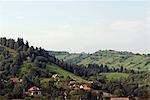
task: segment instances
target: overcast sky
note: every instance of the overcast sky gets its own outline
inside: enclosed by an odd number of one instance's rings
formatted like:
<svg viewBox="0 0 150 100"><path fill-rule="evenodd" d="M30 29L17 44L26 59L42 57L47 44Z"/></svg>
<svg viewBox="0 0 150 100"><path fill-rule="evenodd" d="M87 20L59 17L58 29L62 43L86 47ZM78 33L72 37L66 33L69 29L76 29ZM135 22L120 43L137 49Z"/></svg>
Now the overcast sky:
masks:
<svg viewBox="0 0 150 100"><path fill-rule="evenodd" d="M0 1L0 37L5 37L12 38L23 37L24 39L29 41L32 45L36 46L40 46L48 50L60 50L72 52L94 52L98 50L103 50L108 49L122 51L127 51L143 53L148 53L150 49L150 33L149 28L150 20L150 9L148 8L149 4L147 0L120 1L113 1L115 0L107 1L75 1L70 2L68 1L36 1L14 1L13 2L7 1Z"/></svg>

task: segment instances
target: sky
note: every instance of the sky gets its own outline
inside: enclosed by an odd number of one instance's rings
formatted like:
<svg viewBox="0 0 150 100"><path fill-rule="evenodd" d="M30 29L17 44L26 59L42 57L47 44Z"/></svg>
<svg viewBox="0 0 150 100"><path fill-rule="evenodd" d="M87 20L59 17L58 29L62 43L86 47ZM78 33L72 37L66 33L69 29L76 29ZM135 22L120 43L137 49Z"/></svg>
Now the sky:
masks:
<svg viewBox="0 0 150 100"><path fill-rule="evenodd" d="M80 1L70 1L66 0L66 1L61 0L53 1L42 1L38 0L26 1L22 0L22 1L9 0L5 1L4 0L0 0L0 37L4 37L17 39L19 37L23 38L29 41L31 45L44 48L48 50L64 51L75 52L85 52L89 53L94 52L100 50L107 50L128 51L138 53L149 53L150 47L150 10L149 5L150 7L150 2L143 0L130 0L132 1L124 0L108 0L104 1L102 0L88 1L84 0Z"/></svg>

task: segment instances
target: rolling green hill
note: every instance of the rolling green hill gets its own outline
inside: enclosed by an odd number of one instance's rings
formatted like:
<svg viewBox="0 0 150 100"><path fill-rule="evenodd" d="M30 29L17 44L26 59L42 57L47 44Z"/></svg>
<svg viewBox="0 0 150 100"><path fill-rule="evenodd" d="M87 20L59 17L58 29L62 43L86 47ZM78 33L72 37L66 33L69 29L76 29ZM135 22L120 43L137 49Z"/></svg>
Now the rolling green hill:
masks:
<svg viewBox="0 0 150 100"><path fill-rule="evenodd" d="M140 54L136 54L129 52L120 52L112 50L103 50L105 51L99 50L101 51L98 51L94 53L90 54L84 53L66 53L56 52L55 55L57 58L62 59L67 62L69 62L80 65L83 64L83 65L94 64L102 64L114 67L118 67L122 66L129 69L147 70L149 70L150 68L150 56L143 54L144 55Z"/></svg>
<svg viewBox="0 0 150 100"><path fill-rule="evenodd" d="M132 95L139 97L137 98L142 98L143 94L146 94L145 98L149 98L148 93L148 89L150 85L149 82L149 71L139 71L133 70L123 69L123 67L117 68L107 68L113 65L114 67L118 67L124 64L124 66L127 65L127 68L141 69L145 69L149 68L149 56L145 55L135 54L127 52L105 51L99 51L92 54L81 53L77 53L71 54L67 52L50 52L41 48L36 47L32 46L29 46L28 42L24 43L23 39L20 38L16 41L12 39L8 39L4 38L0 38L0 91L0 98L7 99L33 99L33 98L37 99L56 100L54 99L61 100L64 98L64 94L68 95L67 100L75 100L72 98L78 98L77 100L83 99L84 100L96 100L97 96L102 96L100 97L108 98L112 96L124 96L126 97ZM32 87L37 87L41 90L41 94L36 94L31 97L31 93L27 91ZM90 64L88 67L84 66L80 66L76 64L83 64L85 65ZM106 64L110 66L108 66L99 65L97 64ZM58 59L64 59L66 62ZM58 77L54 77L57 73ZM79 88L84 85L84 88ZM68 64L67 62L72 62ZM54 57L57 56L58 58Z"/></svg>

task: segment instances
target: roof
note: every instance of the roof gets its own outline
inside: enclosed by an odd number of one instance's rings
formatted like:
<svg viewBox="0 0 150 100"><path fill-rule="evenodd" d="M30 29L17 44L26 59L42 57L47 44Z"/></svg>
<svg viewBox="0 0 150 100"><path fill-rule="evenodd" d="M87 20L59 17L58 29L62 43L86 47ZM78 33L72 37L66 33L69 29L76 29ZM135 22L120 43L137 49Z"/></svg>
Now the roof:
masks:
<svg viewBox="0 0 150 100"><path fill-rule="evenodd" d="M83 88L85 90L90 90L91 89L89 85L84 83L85 84L80 85L80 88Z"/></svg>
<svg viewBox="0 0 150 100"><path fill-rule="evenodd" d="M34 86L30 88L29 87L28 91L39 91L40 89L38 87Z"/></svg>
<svg viewBox="0 0 150 100"><path fill-rule="evenodd" d="M129 100L129 98L125 98L124 97L120 98L112 98L109 100Z"/></svg>

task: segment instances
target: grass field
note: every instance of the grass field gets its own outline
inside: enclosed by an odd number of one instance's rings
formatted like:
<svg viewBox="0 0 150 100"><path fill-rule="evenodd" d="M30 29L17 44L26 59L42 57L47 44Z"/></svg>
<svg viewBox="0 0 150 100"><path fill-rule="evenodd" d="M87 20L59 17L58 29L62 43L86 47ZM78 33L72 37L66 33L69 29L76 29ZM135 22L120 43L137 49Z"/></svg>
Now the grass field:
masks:
<svg viewBox="0 0 150 100"><path fill-rule="evenodd" d="M123 73L102 73L102 74L107 76L105 77L109 80L117 79L124 78L128 78L129 76L129 74Z"/></svg>
<svg viewBox="0 0 150 100"><path fill-rule="evenodd" d="M50 78L40 78L40 82L43 83L47 83L52 79Z"/></svg>
<svg viewBox="0 0 150 100"><path fill-rule="evenodd" d="M76 75L61 68L60 67L53 64L49 64L48 66L47 64L47 69L51 72L55 72L59 74L60 75L64 76L64 78L67 78L68 76L77 81L78 82L82 83L83 82L90 82L86 80L85 80L79 76L76 76Z"/></svg>
<svg viewBox="0 0 150 100"><path fill-rule="evenodd" d="M20 71L20 73L25 74L27 74L30 70L34 68L34 66L33 68L31 63L28 63L24 62L22 66L21 64Z"/></svg>

